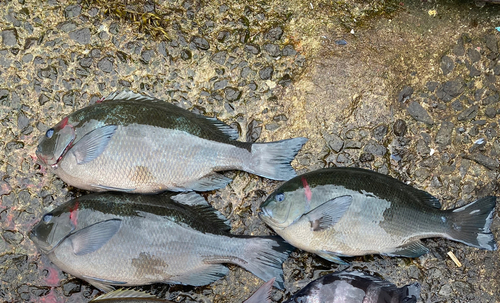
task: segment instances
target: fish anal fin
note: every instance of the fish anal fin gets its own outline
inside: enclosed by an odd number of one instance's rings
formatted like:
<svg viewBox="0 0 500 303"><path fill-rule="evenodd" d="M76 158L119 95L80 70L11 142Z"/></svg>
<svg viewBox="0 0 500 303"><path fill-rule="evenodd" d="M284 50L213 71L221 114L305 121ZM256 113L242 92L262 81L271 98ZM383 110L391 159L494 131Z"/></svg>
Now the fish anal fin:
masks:
<svg viewBox="0 0 500 303"><path fill-rule="evenodd" d="M322 250L324 251L315 252L316 254L324 259L328 260L328 261L336 263L342 265L348 265L349 263L343 260L336 254L334 252L326 251Z"/></svg>
<svg viewBox="0 0 500 303"><path fill-rule="evenodd" d="M124 285L127 283L126 282L107 280L94 277L86 276L84 274L83 279L98 289L106 293L114 291L116 289L111 285Z"/></svg>
<svg viewBox="0 0 500 303"><path fill-rule="evenodd" d="M233 180L222 175L217 173L212 173L197 180L193 181L183 186L187 189L191 189L195 191L209 191L225 187L229 183Z"/></svg>
<svg viewBox="0 0 500 303"><path fill-rule="evenodd" d="M123 188L108 186L103 185L99 184L92 184L90 185L96 189L96 191L109 191L128 192L132 192L136 190L136 188Z"/></svg>
<svg viewBox="0 0 500 303"><path fill-rule="evenodd" d="M345 196L336 197L324 203L318 207L306 214L307 218L310 223L312 231L321 231L332 227L339 221L350 206L352 202L352 196L347 195Z"/></svg>
<svg viewBox="0 0 500 303"><path fill-rule="evenodd" d="M139 291L131 289L119 289L107 293L100 296L92 300L91 302L96 302L104 300L118 299L122 298L123 299L136 299L159 299L156 296L142 291Z"/></svg>
<svg viewBox="0 0 500 303"><path fill-rule="evenodd" d="M110 141L117 128L117 125L108 125L96 129L84 135L70 150L74 155L76 159L77 164L80 165L87 163L93 160L102 154Z"/></svg>
<svg viewBox="0 0 500 303"><path fill-rule="evenodd" d="M167 283L177 283L181 284L197 286L201 286L209 284L223 277L229 273L229 269L225 266L221 264L207 264L204 268L198 269L194 272L188 272L182 275L171 277L171 281L164 281Z"/></svg>
<svg viewBox="0 0 500 303"><path fill-rule="evenodd" d="M117 233L121 226L121 219L110 219L110 220L99 222L84 228L76 232L69 237L73 248L73 252L77 255L84 255L95 251L99 249L104 245Z"/></svg>
<svg viewBox="0 0 500 303"><path fill-rule="evenodd" d="M415 258L420 256L429 252L428 248L426 248L420 240L419 240L404 244L396 248L393 252L387 253L383 253L383 255L392 256L398 256L411 258Z"/></svg>

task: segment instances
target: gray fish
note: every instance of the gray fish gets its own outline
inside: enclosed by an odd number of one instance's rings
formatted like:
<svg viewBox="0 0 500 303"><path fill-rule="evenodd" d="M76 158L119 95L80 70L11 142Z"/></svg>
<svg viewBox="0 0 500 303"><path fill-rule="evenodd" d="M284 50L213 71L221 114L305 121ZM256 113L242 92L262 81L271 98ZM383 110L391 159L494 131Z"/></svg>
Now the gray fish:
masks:
<svg viewBox="0 0 500 303"><path fill-rule="evenodd" d="M102 101L72 113L46 132L37 149L37 156L45 164L52 167L57 175L65 182L76 187L93 191L119 191L141 193L153 193L167 190L174 191L208 191L226 186L232 180L215 172L229 170L241 170L271 179L280 180L288 180L296 175L290 163L307 139L297 138L267 143L251 143L236 141L238 134L236 130L216 119L195 114L171 104L148 96L138 94L128 91L113 93Z"/></svg>
<svg viewBox="0 0 500 303"><path fill-rule="evenodd" d="M310 283L294 295L284 303L315 303L319 302L338 303L416 303L420 293L420 287L419 283L415 283L398 288L394 284L376 277L368 275L361 272L355 271L353 272L341 272L328 274Z"/></svg>
<svg viewBox="0 0 500 303"><path fill-rule="evenodd" d="M46 254L53 263L64 271L85 280L103 291L111 291L111 285L122 286L131 286L158 283L175 283L198 286L209 284L230 272L222 263L230 263L238 265L266 281L276 276L275 286L283 289L283 277L282 264L293 248L278 237L262 237L236 236L229 234L230 227L222 214L215 210L198 193L190 193L151 195L138 195L122 193L105 193L88 195L69 201L43 216L42 220L31 230L30 237L42 253Z"/></svg>
<svg viewBox="0 0 500 303"><path fill-rule="evenodd" d="M174 303L174 302L156 297L156 296L144 292L133 290L123 289L119 289L102 295L90 301L90 303Z"/></svg>
<svg viewBox="0 0 500 303"><path fill-rule="evenodd" d="M311 172L294 178L284 183L261 205L260 217L282 237L296 247L316 254L330 261L345 264L339 257L378 254L393 256L416 257L429 252L419 239L434 237L443 237L475 247L488 250L497 250L497 245L490 229L495 207L496 197L486 197L464 206L449 210L440 210L441 204L436 198L424 191L416 189L391 177L371 171L357 168L328 168Z"/></svg>

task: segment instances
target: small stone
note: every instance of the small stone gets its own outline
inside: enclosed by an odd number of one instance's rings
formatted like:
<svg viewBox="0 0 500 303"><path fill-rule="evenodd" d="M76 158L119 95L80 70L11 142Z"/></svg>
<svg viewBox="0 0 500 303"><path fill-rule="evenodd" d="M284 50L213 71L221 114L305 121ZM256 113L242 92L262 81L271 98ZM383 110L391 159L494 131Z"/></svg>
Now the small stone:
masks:
<svg viewBox="0 0 500 303"><path fill-rule="evenodd" d="M444 76L448 74L453 70L455 65L454 64L453 60L448 56L443 56L441 60L441 62L440 66Z"/></svg>
<svg viewBox="0 0 500 303"><path fill-rule="evenodd" d="M214 90L225 89L228 84L228 80L224 80L226 79L214 82Z"/></svg>
<svg viewBox="0 0 500 303"><path fill-rule="evenodd" d="M68 19L76 17L80 15L81 11L81 6L77 4L73 5L71 5L65 8L64 13L65 17Z"/></svg>
<svg viewBox="0 0 500 303"><path fill-rule="evenodd" d="M460 111L463 110L463 106L461 102L459 101L461 100L455 100L455 101L451 103L451 107L456 111Z"/></svg>
<svg viewBox="0 0 500 303"><path fill-rule="evenodd" d="M393 128L394 134L398 136L403 136L405 135L407 130L407 126L405 121L401 119L399 119L394 123Z"/></svg>
<svg viewBox="0 0 500 303"><path fill-rule="evenodd" d="M259 121L253 119L248 125L247 133L246 137L246 141L252 143L259 139L262 131L262 127L260 126L262 123L263 122Z"/></svg>
<svg viewBox="0 0 500 303"><path fill-rule="evenodd" d="M283 29L279 26L272 28L265 34L265 39L272 41L276 41L280 39L282 37L283 33Z"/></svg>
<svg viewBox="0 0 500 303"><path fill-rule="evenodd" d="M44 94L42 94L40 95L38 100L40 105L43 105L49 101L51 100Z"/></svg>
<svg viewBox="0 0 500 303"><path fill-rule="evenodd" d="M488 157L482 154L478 153L476 153L466 156L466 158L474 161L479 164L484 166L489 169L494 170L498 169L500 166L497 160Z"/></svg>
<svg viewBox="0 0 500 303"><path fill-rule="evenodd" d="M197 36L196 36L191 39L191 43L197 48L201 50L207 50L210 48L210 44L209 43L205 38Z"/></svg>
<svg viewBox="0 0 500 303"><path fill-rule="evenodd" d="M150 62L154 55L155 55L154 50L148 49L144 50L143 50L141 54L141 61L144 63L148 64Z"/></svg>
<svg viewBox="0 0 500 303"><path fill-rule="evenodd" d="M383 156L386 154L387 150L383 145L378 144L373 141L372 141L365 145L365 146L363 149L364 152L379 156Z"/></svg>
<svg viewBox="0 0 500 303"><path fill-rule="evenodd" d="M69 106L73 106L76 98L75 92L71 91L63 95L62 100L65 105Z"/></svg>
<svg viewBox="0 0 500 303"><path fill-rule="evenodd" d="M476 67L471 65L469 69L469 76L472 77L476 77L481 75L481 71L476 68Z"/></svg>
<svg viewBox="0 0 500 303"><path fill-rule="evenodd" d="M459 56L463 56L465 53L464 39L461 37L460 37L457 42L457 43L452 50L454 55Z"/></svg>
<svg viewBox="0 0 500 303"><path fill-rule="evenodd" d="M439 83L438 82L430 81L426 83L426 85L427 89L431 92L435 92L433 91L438 87Z"/></svg>
<svg viewBox="0 0 500 303"><path fill-rule="evenodd" d="M90 43L91 36L90 29L88 28L84 28L82 29L76 30L69 33L70 38L75 41L81 44L85 45Z"/></svg>
<svg viewBox="0 0 500 303"><path fill-rule="evenodd" d="M362 162L369 162L374 160L375 159L373 154L369 153L362 153L359 158L359 161Z"/></svg>
<svg viewBox="0 0 500 303"><path fill-rule="evenodd" d="M443 297L450 297L453 291L452 292L452 287L448 284L446 284L442 286L438 294Z"/></svg>
<svg viewBox="0 0 500 303"><path fill-rule="evenodd" d="M289 74L285 74L278 82L278 84L284 87L285 87L289 86L292 82L292 80Z"/></svg>
<svg viewBox="0 0 500 303"><path fill-rule="evenodd" d="M456 80L451 80L444 83L439 87L436 93L437 97L445 102L449 102L450 101L454 98L460 95L464 90L464 84L462 80L460 79L454 79Z"/></svg>
<svg viewBox="0 0 500 303"><path fill-rule="evenodd" d="M221 65L224 65L227 57L227 52L225 51L220 51L216 53L212 56L212 61L213 61Z"/></svg>
<svg viewBox="0 0 500 303"><path fill-rule="evenodd" d="M472 64L473 63L478 62L480 59L480 53L476 50L477 49L469 48L467 52L467 56L470 58Z"/></svg>
<svg viewBox="0 0 500 303"><path fill-rule="evenodd" d="M497 112L496 108L494 106L490 106L485 109L485 115L490 118L494 118L496 116Z"/></svg>
<svg viewBox="0 0 500 303"><path fill-rule="evenodd" d="M113 71L114 65L114 58L109 56L102 58L97 64L97 67L102 71L106 73L110 73Z"/></svg>
<svg viewBox="0 0 500 303"><path fill-rule="evenodd" d="M118 81L119 85L126 87L131 87L131 82L130 82L126 80L120 80Z"/></svg>
<svg viewBox="0 0 500 303"><path fill-rule="evenodd" d="M241 91L233 87L226 87L224 91L225 93L225 97L229 102L233 102L239 99L241 95Z"/></svg>
<svg viewBox="0 0 500 303"><path fill-rule="evenodd" d="M488 49L495 53L499 52L498 51L498 43L497 39L495 35L491 34L492 35L486 35L484 38L485 44Z"/></svg>
<svg viewBox="0 0 500 303"><path fill-rule="evenodd" d="M417 142L416 146L416 150L419 155L424 157L429 156L430 152L430 148L427 142L423 139L419 139Z"/></svg>
<svg viewBox="0 0 500 303"><path fill-rule="evenodd" d="M20 232L13 230L5 230L2 235L5 241L10 244L14 245L18 245L23 241L24 237Z"/></svg>
<svg viewBox="0 0 500 303"><path fill-rule="evenodd" d="M414 91L412 87L408 86L405 86L400 92L398 95L398 102L404 102L408 100L410 98Z"/></svg>
<svg viewBox="0 0 500 303"><path fill-rule="evenodd" d="M91 57L85 57L79 60L79 65L82 67L87 68L92 66L93 60Z"/></svg>
<svg viewBox="0 0 500 303"><path fill-rule="evenodd" d="M24 49L25 50L27 50L36 44L38 40L38 38L28 38L25 40Z"/></svg>
<svg viewBox="0 0 500 303"><path fill-rule="evenodd" d="M182 59L186 61L191 59L192 58L192 54L191 51L187 49L183 49L180 53Z"/></svg>
<svg viewBox="0 0 500 303"><path fill-rule="evenodd" d="M338 153L339 152L341 151L344 145L344 143L342 139L338 136L335 134L327 134L329 135L324 135L324 137L329 148Z"/></svg>
<svg viewBox="0 0 500 303"><path fill-rule="evenodd" d="M297 52L294 48L293 45L288 44L283 48L282 53L283 56L294 56L298 53Z"/></svg>
<svg viewBox="0 0 500 303"><path fill-rule="evenodd" d="M113 22L109 27L109 32L114 35L118 34L119 30L119 23L117 22Z"/></svg>
<svg viewBox="0 0 500 303"><path fill-rule="evenodd" d="M71 296L74 293L80 292L81 290L81 285L79 281L77 280L71 280L65 283L64 283L62 287L64 295L67 297Z"/></svg>
<svg viewBox="0 0 500 303"><path fill-rule="evenodd" d="M408 109L407 109L409 114L416 120L427 124L430 125L434 124L433 120L425 109L418 102L414 101L409 104Z"/></svg>
<svg viewBox="0 0 500 303"><path fill-rule="evenodd" d="M8 46L17 46L18 44L18 37L17 30L14 28L10 28L12 29L6 29L1 32L2 42L3 45Z"/></svg>
<svg viewBox="0 0 500 303"><path fill-rule="evenodd" d="M76 23L72 21L64 21L66 22L59 23L57 26L57 28L64 32L68 33L77 29L77 27L78 27Z"/></svg>
<svg viewBox="0 0 500 303"><path fill-rule="evenodd" d="M373 135L375 138L376 139L380 141L381 140L386 136L388 130L387 126L382 124L382 125L377 126L373 131Z"/></svg>
<svg viewBox="0 0 500 303"><path fill-rule="evenodd" d="M479 108L477 105L474 105L462 111L457 117L458 120L461 121L466 121L474 119L477 116Z"/></svg>
<svg viewBox="0 0 500 303"><path fill-rule="evenodd" d="M17 120L17 125L18 129L22 131L24 129L29 126L29 119L24 113L20 112L19 112Z"/></svg>
<svg viewBox="0 0 500 303"><path fill-rule="evenodd" d="M279 57L281 54L280 49L278 45L268 43L263 46L264 51L266 51L270 56L275 57Z"/></svg>
<svg viewBox="0 0 500 303"><path fill-rule="evenodd" d="M259 75L260 79L264 80L268 80L271 79L273 74L274 70L272 66L267 66L259 70Z"/></svg>
<svg viewBox="0 0 500 303"><path fill-rule="evenodd" d="M451 144L452 134L454 127L455 127L453 123L448 121L441 122L441 126L436 136L435 141L438 144L442 146L447 146Z"/></svg>
<svg viewBox="0 0 500 303"><path fill-rule="evenodd" d="M246 44L244 48L245 50L246 51L255 55L259 54L260 53L260 49L259 45L255 44L254 44L248 43L250 44Z"/></svg>

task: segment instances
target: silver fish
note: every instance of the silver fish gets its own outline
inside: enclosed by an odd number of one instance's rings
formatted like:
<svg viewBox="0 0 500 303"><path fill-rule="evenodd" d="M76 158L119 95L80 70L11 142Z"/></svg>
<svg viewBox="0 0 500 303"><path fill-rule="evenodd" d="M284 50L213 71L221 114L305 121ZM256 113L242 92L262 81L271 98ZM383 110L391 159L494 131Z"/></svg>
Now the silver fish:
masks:
<svg viewBox="0 0 500 303"><path fill-rule="evenodd" d="M278 237L261 237L235 236L228 233L230 228L222 214L215 210L198 194L192 192L179 194L141 195L121 193L105 193L88 195L69 201L43 216L42 220L31 230L30 237L42 253L46 254L53 263L64 271L85 280L103 291L111 291L111 285L122 286L131 286L158 283L177 283L197 286L209 284L227 274L229 270L222 263L232 263L240 266L266 281L276 276L275 286L283 288L282 264L293 248Z"/></svg>
<svg viewBox="0 0 500 303"><path fill-rule="evenodd" d="M497 244L490 230L495 208L496 197L486 197L464 206L449 210L440 210L441 205L437 199L428 193L414 188L388 176L364 169L354 168L327 168L304 174L287 181L268 197L261 207L260 217L282 237L296 247L316 254L328 260L342 264L341 256L356 256L370 254L380 254L392 256L417 257L429 251L419 239L434 237L443 237L475 247L488 250L497 250Z"/></svg>
<svg viewBox="0 0 500 303"><path fill-rule="evenodd" d="M174 191L208 191L226 186L232 180L216 172L228 170L241 170L276 180L288 180L296 175L290 163L307 139L297 138L268 143L251 143L236 141L239 133L229 126L216 119L195 114L171 104L148 96L138 94L128 91L113 93L102 101L72 113L46 132L37 149L37 156L44 163L53 168L55 173L65 182L76 187L93 191L119 191L139 193L153 193L167 190Z"/></svg>

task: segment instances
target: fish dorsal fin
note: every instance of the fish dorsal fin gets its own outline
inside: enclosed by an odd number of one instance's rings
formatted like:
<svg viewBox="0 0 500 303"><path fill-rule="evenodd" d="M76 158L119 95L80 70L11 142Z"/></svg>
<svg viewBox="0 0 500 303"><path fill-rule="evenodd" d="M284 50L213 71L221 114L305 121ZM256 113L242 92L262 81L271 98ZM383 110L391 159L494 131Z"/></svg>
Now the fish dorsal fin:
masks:
<svg viewBox="0 0 500 303"><path fill-rule="evenodd" d="M118 126L114 125L108 125L96 129L84 135L70 150L74 155L76 159L77 164L81 165L89 162L101 155L104 151L115 132Z"/></svg>
<svg viewBox="0 0 500 303"><path fill-rule="evenodd" d="M429 193L425 191L414 188L411 188L411 193L420 201L421 201L427 205L431 206L435 208L439 209L441 208L441 204L439 200L435 197Z"/></svg>
<svg viewBox="0 0 500 303"><path fill-rule="evenodd" d="M121 226L121 219L111 219L101 222L99 222L84 228L76 232L69 237L73 248L73 252L77 255L84 255L98 250L110 240L119 230Z"/></svg>
<svg viewBox="0 0 500 303"><path fill-rule="evenodd" d="M345 196L336 197L326 202L312 210L305 215L309 222L313 231L321 231L332 227L339 221L350 206L352 202L352 196L347 195Z"/></svg>
<svg viewBox="0 0 500 303"><path fill-rule="evenodd" d="M157 101L159 100L155 98L147 95L136 93L132 91L128 90L124 90L122 91L116 91L112 93L103 99L103 102L107 101L116 100L147 101Z"/></svg>
<svg viewBox="0 0 500 303"><path fill-rule="evenodd" d="M92 300L91 302L97 302L102 300L111 299L127 298L140 299L159 299L156 296L145 292L135 290L127 289L119 289L102 295Z"/></svg>
<svg viewBox="0 0 500 303"><path fill-rule="evenodd" d="M201 217L205 220L207 224L216 229L224 232L228 232L231 228L230 221L221 213L210 205L203 197L196 193L193 192L181 193L170 198L176 202L194 207L199 212Z"/></svg>
<svg viewBox="0 0 500 303"><path fill-rule="evenodd" d="M272 286L274 283L276 278L272 278L267 282L262 285L254 294L245 301L242 303L270 303L272 302L270 298Z"/></svg>
<svg viewBox="0 0 500 303"><path fill-rule="evenodd" d="M199 119L200 124L201 126L209 124L216 127L220 132L220 133L216 131L217 135L221 135L226 137L229 139L234 140L239 138L239 132L235 129L214 117L209 117L193 113L191 113L195 119ZM103 99L103 102L108 101L114 100L133 101L149 101L165 103L171 106L177 107L177 106L156 98L150 96L137 93L127 90L122 91L117 91L110 94L110 95ZM179 110L185 110L181 109L179 106Z"/></svg>

